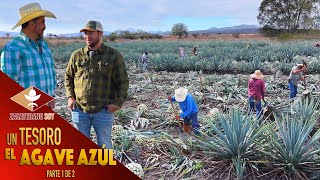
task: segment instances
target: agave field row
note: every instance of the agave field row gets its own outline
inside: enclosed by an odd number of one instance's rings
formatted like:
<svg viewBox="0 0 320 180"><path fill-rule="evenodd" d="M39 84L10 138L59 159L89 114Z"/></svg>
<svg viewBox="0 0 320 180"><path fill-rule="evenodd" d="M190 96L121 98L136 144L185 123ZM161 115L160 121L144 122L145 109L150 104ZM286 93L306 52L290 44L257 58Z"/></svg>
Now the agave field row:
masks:
<svg viewBox="0 0 320 180"><path fill-rule="evenodd" d="M320 88L320 75L307 75L306 86L299 86L299 96L291 101L288 100L287 77L280 74L269 75L265 77L267 93L266 98L270 109L264 108L264 116L260 119L256 119L254 115L247 113L248 106L247 99L247 82L250 74L236 74L207 74L197 71L180 72L152 71L141 73L140 67L134 62L127 62L130 81L128 98L121 110L116 113L116 118L112 133L113 145L118 160L143 179L194 179L198 178L209 179L302 179L319 178L320 162L319 140L320 136L318 123L320 118L319 110ZM173 94L175 89L181 86L187 87L196 100L199 107L199 119L202 137L198 138L181 132L170 104L167 100L167 94ZM57 97L57 106L55 111L70 122L70 112L66 110L67 99L64 94L63 82L60 82ZM57 69L58 79L63 79L66 62L57 62ZM92 131L92 140L96 142L94 131ZM176 103L174 109L179 110Z"/></svg>
<svg viewBox="0 0 320 180"><path fill-rule="evenodd" d="M285 73L289 73L293 65L302 61L304 57L307 58L309 66L309 73L320 73L320 48L315 47L316 41L292 41L288 42L260 41L199 41L195 42L189 41L169 41L152 40L148 41L137 41L116 43L114 42L107 42L106 44L119 50L123 55L125 61L139 64L139 60L144 52L148 50L151 63L149 67L157 71L171 71L178 72L197 71L201 70L205 72L212 73L216 72L221 73L250 73L257 69L261 69L270 74L280 72ZM55 46L52 47L54 59L60 61L67 61L74 50L85 45L80 43ZM179 59L177 52L180 46L185 48L187 53L185 59ZM198 56L194 56L191 51L196 45L198 48Z"/></svg>

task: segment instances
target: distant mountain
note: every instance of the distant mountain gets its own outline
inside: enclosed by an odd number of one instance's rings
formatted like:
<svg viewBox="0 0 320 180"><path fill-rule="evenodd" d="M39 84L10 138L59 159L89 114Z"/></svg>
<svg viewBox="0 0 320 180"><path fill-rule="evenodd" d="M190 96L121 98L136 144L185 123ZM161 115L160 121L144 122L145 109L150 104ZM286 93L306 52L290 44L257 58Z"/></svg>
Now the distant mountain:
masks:
<svg viewBox="0 0 320 180"><path fill-rule="evenodd" d="M169 34L172 32L170 31L163 31L160 30L156 31L149 31L149 33L154 34Z"/></svg>
<svg viewBox="0 0 320 180"><path fill-rule="evenodd" d="M235 33L248 34L254 34L259 33L259 28L261 27L254 25L249 25L244 24L235 26L227 27L221 27L223 28L212 27L206 30L197 30L189 31L189 34L199 34L203 33L212 34L231 34ZM166 32L160 31L152 31L149 33L160 34L169 34L172 32L170 31L164 31Z"/></svg>
<svg viewBox="0 0 320 180"><path fill-rule="evenodd" d="M79 33L69 33L61 34L57 34L58 37L76 37L83 36L83 33L77 32ZM112 32L106 31L104 31L103 33L104 35L108 35Z"/></svg>
<svg viewBox="0 0 320 180"><path fill-rule="evenodd" d="M189 31L189 34L199 34L203 33L212 34L231 34L235 33L248 34L252 34L259 33L259 26L253 25L249 25L243 24L241 25L234 26L228 27L221 27L223 28L212 27L206 30L197 30ZM58 37L77 37L82 36L82 33L67 33L63 34L57 34ZM17 32L10 32L0 31L0 37L4 37L8 36L5 34L9 33L11 38L12 37L19 35L19 33ZM158 34L167 35L171 33L170 31L164 31L158 30L156 31L149 31L148 33L154 34ZM124 31L135 32L139 31L137 30L132 28L128 28L128 29ZM104 35L108 35L112 33L108 31L104 31ZM116 30L118 31L113 31L116 32L120 32L124 30Z"/></svg>
<svg viewBox="0 0 320 180"><path fill-rule="evenodd" d="M14 37L19 35L19 32L10 32L0 31L0 37L7 37L7 33L9 33L10 37Z"/></svg>
<svg viewBox="0 0 320 180"><path fill-rule="evenodd" d="M235 29L239 30L237 29L255 29L259 28L258 26L254 25L247 25L244 24L235 26L228 27L218 28L214 27L207 29L210 30L224 30Z"/></svg>
<svg viewBox="0 0 320 180"><path fill-rule="evenodd" d="M259 26L253 25L247 25L244 24L240 25L228 27L225 27L221 28L213 27L206 30L201 30L189 31L189 34L195 34L206 33L210 34L214 33L221 34L219 33L224 34L240 33L242 34L255 33L259 33Z"/></svg>

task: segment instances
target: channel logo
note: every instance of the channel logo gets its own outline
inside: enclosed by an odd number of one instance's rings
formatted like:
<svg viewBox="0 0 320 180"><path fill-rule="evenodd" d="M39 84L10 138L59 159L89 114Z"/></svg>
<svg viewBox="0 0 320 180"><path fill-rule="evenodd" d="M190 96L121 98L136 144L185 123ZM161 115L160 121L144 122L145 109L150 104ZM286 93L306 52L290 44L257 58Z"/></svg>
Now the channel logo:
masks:
<svg viewBox="0 0 320 180"><path fill-rule="evenodd" d="M49 102L53 100L55 98L53 98L40 90L37 88L33 86L30 87L24 90L12 97L10 99L20 105L33 112L45 105Z"/></svg>

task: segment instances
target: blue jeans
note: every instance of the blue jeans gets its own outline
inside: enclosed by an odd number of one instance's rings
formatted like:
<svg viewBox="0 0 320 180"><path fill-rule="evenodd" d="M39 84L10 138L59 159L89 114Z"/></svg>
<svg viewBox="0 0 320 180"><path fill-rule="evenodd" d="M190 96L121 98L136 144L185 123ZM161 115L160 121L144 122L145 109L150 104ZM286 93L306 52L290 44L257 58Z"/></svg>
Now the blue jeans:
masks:
<svg viewBox="0 0 320 180"><path fill-rule="evenodd" d="M257 100L259 101L257 102L256 103L253 96L251 96L247 99L249 99L249 103L250 107L249 112L251 113L254 109L255 107L256 109L256 116L259 117L262 110L261 100Z"/></svg>
<svg viewBox="0 0 320 180"><path fill-rule="evenodd" d="M143 71L146 71L147 70L148 62L143 62Z"/></svg>
<svg viewBox="0 0 320 180"><path fill-rule="evenodd" d="M295 85L290 81L288 84L290 92L289 98L293 98L296 97L297 93L297 86Z"/></svg>
<svg viewBox="0 0 320 180"><path fill-rule="evenodd" d="M195 113L191 115L190 118L186 118L188 117L182 118L184 119L184 123L189 126L190 126L190 122L192 126L192 127L194 131L194 135L195 134L199 136L200 136L200 131L199 133L200 126L198 122L198 118L197 114L199 113Z"/></svg>
<svg viewBox="0 0 320 180"><path fill-rule="evenodd" d="M98 144L101 148L105 143L107 149L112 149L111 135L112 127L114 120L114 113L108 112L104 109L103 108L100 112L94 113L85 113L82 111L77 107L72 111L72 120L78 130L90 139L90 133L91 127L92 125L96 133Z"/></svg>

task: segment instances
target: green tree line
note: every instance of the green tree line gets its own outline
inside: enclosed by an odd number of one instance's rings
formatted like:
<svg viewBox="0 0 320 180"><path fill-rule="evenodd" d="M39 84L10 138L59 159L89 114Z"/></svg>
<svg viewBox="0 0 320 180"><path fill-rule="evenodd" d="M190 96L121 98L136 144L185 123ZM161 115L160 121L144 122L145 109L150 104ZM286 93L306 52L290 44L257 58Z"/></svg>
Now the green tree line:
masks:
<svg viewBox="0 0 320 180"><path fill-rule="evenodd" d="M262 25L262 32L267 33L273 34L286 33L294 33L315 31L319 31L320 26L319 21L320 13L319 15L320 0L263 0L259 8L259 13L257 17L259 24Z"/></svg>

